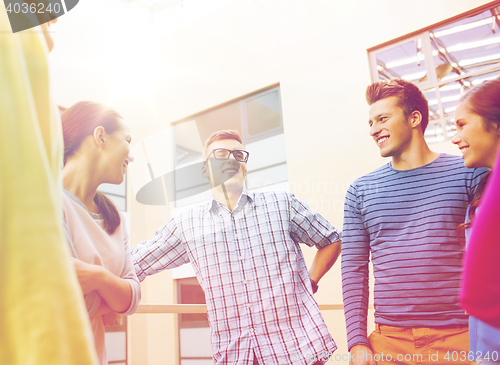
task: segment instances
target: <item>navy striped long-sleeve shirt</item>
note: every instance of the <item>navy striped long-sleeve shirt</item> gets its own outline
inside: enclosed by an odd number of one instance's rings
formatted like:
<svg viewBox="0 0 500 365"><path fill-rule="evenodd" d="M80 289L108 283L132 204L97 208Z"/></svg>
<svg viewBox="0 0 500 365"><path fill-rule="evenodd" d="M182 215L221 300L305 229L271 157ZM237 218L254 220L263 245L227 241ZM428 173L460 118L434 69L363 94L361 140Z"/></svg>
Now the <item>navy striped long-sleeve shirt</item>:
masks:
<svg viewBox="0 0 500 365"><path fill-rule="evenodd" d="M459 224L463 223L467 206L473 195L476 186L485 170L465 168L461 157L441 154L437 159L426 165L414 169L401 171L393 169L389 163L357 180L349 187L345 200L342 251L342 281L348 344L349 349L358 344L367 345L367 311L369 291L368 276L368 265L371 253L375 280L374 289L375 323L403 327L436 327L450 325L467 324L467 316L458 303L463 246L457 239L456 230Z"/></svg>

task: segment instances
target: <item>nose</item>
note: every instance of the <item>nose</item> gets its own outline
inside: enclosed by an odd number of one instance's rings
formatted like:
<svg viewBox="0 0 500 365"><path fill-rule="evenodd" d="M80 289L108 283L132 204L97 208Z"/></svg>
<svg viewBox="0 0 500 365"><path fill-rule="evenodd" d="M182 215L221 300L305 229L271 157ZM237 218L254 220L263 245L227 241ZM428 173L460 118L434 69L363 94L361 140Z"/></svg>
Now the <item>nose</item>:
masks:
<svg viewBox="0 0 500 365"><path fill-rule="evenodd" d="M459 135L459 134L458 130L457 132L451 141L454 144L458 145L461 141L461 139Z"/></svg>
<svg viewBox="0 0 500 365"><path fill-rule="evenodd" d="M228 161L232 163L237 162L238 162L235 158L233 153L230 153L229 158L228 156Z"/></svg>
<svg viewBox="0 0 500 365"><path fill-rule="evenodd" d="M380 133L380 129L375 122L370 128L370 134L373 138L374 137L378 134Z"/></svg>
<svg viewBox="0 0 500 365"><path fill-rule="evenodd" d="M130 163L134 161L134 157L132 155L128 155L127 159L129 163Z"/></svg>

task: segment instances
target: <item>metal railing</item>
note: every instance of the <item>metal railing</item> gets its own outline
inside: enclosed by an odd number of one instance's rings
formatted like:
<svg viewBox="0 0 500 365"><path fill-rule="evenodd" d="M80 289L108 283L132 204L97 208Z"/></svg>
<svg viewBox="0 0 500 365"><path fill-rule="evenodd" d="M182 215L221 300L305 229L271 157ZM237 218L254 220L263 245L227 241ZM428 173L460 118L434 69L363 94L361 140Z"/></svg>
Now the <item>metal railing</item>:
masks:
<svg viewBox="0 0 500 365"><path fill-rule="evenodd" d="M136 313L144 313L148 314L157 313L207 313L206 304L140 304ZM343 310L343 304L319 304L319 308L321 311L328 310ZM369 309L373 309L373 305L369 305Z"/></svg>

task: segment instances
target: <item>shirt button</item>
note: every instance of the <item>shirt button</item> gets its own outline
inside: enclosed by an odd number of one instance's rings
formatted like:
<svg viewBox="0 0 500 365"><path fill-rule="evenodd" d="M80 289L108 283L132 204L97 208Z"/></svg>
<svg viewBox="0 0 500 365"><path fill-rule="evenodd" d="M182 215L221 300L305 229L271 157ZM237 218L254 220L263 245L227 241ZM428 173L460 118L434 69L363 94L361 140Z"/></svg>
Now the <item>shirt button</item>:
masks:
<svg viewBox="0 0 500 365"><path fill-rule="evenodd" d="M248 281L244 280L244 284L247 284L247 282Z"/></svg>
<svg viewBox="0 0 500 365"><path fill-rule="evenodd" d="M247 307L250 308L251 308L251 304L248 304Z"/></svg>
<svg viewBox="0 0 500 365"><path fill-rule="evenodd" d="M240 256L239 259L241 261L243 261L243 256Z"/></svg>
<svg viewBox="0 0 500 365"><path fill-rule="evenodd" d="M251 327L250 332L252 332L253 334L254 330L253 327L252 329Z"/></svg>

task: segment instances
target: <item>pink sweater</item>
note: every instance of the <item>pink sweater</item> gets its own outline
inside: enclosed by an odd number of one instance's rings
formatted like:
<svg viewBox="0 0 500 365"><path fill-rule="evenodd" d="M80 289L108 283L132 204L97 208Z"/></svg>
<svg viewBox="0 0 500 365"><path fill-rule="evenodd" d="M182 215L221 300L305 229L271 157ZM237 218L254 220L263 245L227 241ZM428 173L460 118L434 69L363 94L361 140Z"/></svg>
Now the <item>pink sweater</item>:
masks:
<svg viewBox="0 0 500 365"><path fill-rule="evenodd" d="M103 218L99 214L90 213L82 203L68 191L64 190L63 199L65 228L73 255L84 262L102 266L114 274L128 281L132 290L132 299L131 304L127 311L121 314L128 315L134 313L140 303L140 285L133 266L130 253L128 232L126 228L124 215L120 212L121 224L111 236L103 229ZM105 342L105 330L102 316L93 316L99 306L101 298L97 292L93 291L85 295L85 300L94 336L97 353L101 364L106 365L107 361Z"/></svg>
<svg viewBox="0 0 500 365"><path fill-rule="evenodd" d="M462 288L460 298L462 306L473 316L495 327L500 328L500 149L497 154L496 162L490 177L485 191L481 199L480 212L472 225L470 240L465 257L462 278Z"/></svg>

